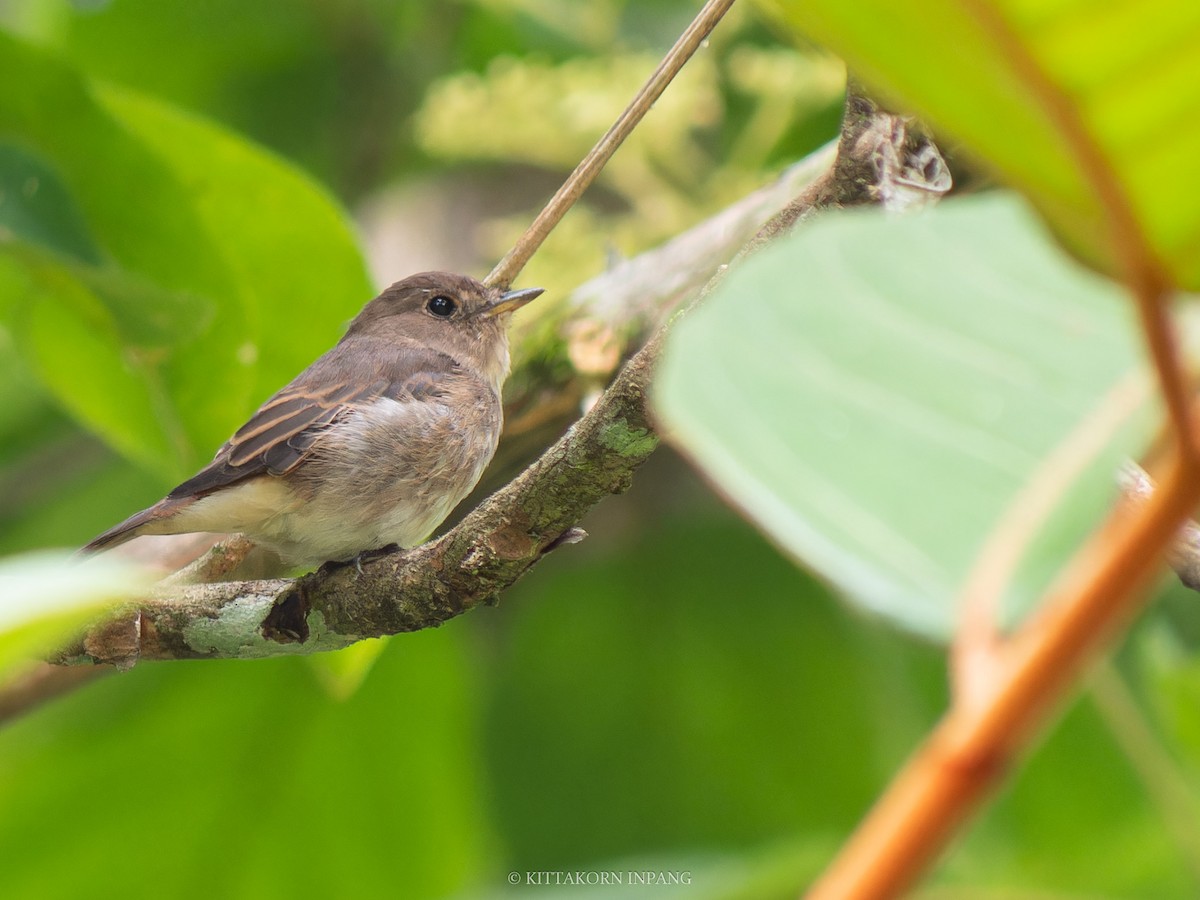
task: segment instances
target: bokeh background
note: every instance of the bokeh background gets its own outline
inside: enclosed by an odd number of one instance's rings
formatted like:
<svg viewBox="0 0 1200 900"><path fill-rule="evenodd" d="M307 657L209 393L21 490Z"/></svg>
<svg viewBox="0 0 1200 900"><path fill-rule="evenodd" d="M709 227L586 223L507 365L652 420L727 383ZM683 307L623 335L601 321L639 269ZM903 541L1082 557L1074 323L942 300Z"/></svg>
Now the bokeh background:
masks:
<svg viewBox="0 0 1200 900"><path fill-rule="evenodd" d="M367 644L321 659L150 664L99 681L0 730L0 896L194 897L791 896L819 869L946 703L942 650L851 610L741 521L669 449L659 451L626 495L609 499L584 523L591 538L554 554L490 608L435 630ZM685 0L413 0L1 0L7 80L0 153L9 200L30 183L30 147L51 148L37 184L45 198L56 172L84 198L74 266L51 276L13 249L0 277L0 554L76 545L159 496L207 456L256 404L331 342L373 289L415 270L446 267L483 275L640 84L696 10ZM619 259L658 244L752 190L838 133L842 65L748 4L739 5L521 279L561 296ZM1148 789L1158 770L1124 680L1082 698L926 890L926 896L1189 896L1200 862ZM114 344L101 347L62 323L44 298L68 275L76 312L108 296L96 271L143 279L146 297L112 313ZM530 886L527 872L685 873L687 884L636 888ZM1194 747L1186 710L1196 691L1186 660L1159 678L1160 726ZM1180 597L1141 629L1123 664L1131 666L1179 629ZM128 138L175 160L170 191L118 151ZM64 83L76 72L124 130L119 140ZM165 385L144 395L101 370L114 360ZM206 244L190 242L174 190L199 202ZM51 197L53 234L70 245L72 213ZM276 158L262 177L241 156L255 143ZM167 397L177 423L165 437L150 422ZM2 245L30 225L5 218ZM295 204L282 189L299 183L313 196ZM222 278L200 270L220 256Z"/></svg>

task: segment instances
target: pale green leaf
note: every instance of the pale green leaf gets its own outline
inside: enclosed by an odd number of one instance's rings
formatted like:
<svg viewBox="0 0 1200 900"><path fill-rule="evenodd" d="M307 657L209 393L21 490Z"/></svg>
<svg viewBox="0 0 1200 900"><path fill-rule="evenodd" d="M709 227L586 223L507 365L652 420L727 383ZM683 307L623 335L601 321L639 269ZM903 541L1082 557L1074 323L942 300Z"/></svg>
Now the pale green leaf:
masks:
<svg viewBox="0 0 1200 900"><path fill-rule="evenodd" d="M950 202L917 217L892 217L875 210L831 216L754 257L733 272L707 304L681 322L667 349L657 399L669 436L710 475L720 489L780 544L836 584L855 601L932 635L947 636L956 625L955 598L985 538L1052 449L1107 401L1110 393L1138 378L1139 352L1127 305L1116 287L1067 260L1042 234L1032 215L1011 197L992 196ZM1068 551L1099 518L1114 492L1113 474L1123 452L1138 443L1146 418L1108 441L1038 540L1009 593L1017 610L1027 609Z"/></svg>

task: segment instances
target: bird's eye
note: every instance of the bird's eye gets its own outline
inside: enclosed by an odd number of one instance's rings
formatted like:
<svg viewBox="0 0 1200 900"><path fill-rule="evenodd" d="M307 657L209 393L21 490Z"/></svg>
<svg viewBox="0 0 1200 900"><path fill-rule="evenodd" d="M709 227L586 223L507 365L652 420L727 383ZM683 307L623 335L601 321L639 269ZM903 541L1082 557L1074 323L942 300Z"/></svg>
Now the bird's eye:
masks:
<svg viewBox="0 0 1200 900"><path fill-rule="evenodd" d="M448 318L454 314L457 309L457 303L452 299L443 295L438 295L430 299L427 303L426 308L433 315L442 318Z"/></svg>

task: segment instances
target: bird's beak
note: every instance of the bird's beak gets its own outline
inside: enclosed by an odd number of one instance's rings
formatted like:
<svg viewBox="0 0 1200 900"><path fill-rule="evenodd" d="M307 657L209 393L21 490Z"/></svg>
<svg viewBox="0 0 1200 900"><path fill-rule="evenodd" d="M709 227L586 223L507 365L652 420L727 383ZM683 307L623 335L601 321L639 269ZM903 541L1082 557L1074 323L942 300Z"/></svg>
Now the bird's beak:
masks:
<svg viewBox="0 0 1200 900"><path fill-rule="evenodd" d="M541 288L529 288L507 292L481 310L480 314L488 318L503 314L512 312L525 305L539 296L545 291Z"/></svg>

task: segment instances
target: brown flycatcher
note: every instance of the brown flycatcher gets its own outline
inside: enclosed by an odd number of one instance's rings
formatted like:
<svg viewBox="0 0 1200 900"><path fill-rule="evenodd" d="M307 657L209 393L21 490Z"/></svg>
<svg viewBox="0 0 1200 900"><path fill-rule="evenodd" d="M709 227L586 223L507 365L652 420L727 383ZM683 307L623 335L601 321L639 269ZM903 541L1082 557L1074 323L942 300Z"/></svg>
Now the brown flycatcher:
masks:
<svg viewBox="0 0 1200 900"><path fill-rule="evenodd" d="M197 532L239 532L278 555L286 565L310 567L328 561L346 561L393 544L406 549L422 541L475 485L495 452L502 424L501 388L509 369L507 326L511 312L543 293L540 288L503 292L462 275L428 271L395 283L363 308L340 341L268 401L222 446L211 463L155 504L93 539L84 550L104 550L140 535Z"/></svg>

